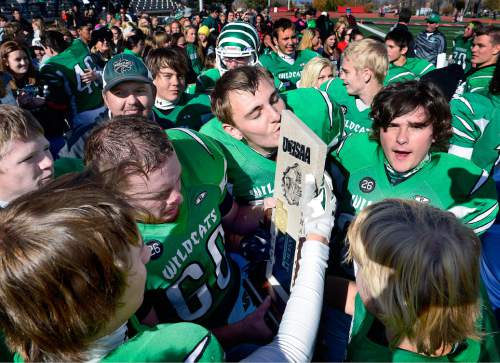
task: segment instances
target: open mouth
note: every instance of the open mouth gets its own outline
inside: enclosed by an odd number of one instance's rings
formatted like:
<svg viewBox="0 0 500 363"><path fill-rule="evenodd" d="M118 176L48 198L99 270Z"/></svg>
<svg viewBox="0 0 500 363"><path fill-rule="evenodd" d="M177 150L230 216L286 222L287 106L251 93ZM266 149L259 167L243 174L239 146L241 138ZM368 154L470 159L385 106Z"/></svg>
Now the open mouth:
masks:
<svg viewBox="0 0 500 363"><path fill-rule="evenodd" d="M395 156L396 160L404 160L412 153L409 151L394 150L393 152Z"/></svg>

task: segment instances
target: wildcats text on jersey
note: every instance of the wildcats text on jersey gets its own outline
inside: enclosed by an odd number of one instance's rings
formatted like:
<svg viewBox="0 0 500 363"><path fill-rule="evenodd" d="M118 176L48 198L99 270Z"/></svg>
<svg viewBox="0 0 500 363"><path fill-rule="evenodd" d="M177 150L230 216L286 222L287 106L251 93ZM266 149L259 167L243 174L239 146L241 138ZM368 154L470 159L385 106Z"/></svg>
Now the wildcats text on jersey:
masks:
<svg viewBox="0 0 500 363"><path fill-rule="evenodd" d="M349 134L354 132L357 133L362 133L371 131L371 128L368 128L361 125L353 121L346 119L345 122L345 128Z"/></svg>
<svg viewBox="0 0 500 363"><path fill-rule="evenodd" d="M198 225L198 230L195 230L190 233L190 238L181 243L181 247L177 249L177 253L167 261L162 273L165 279L172 280L176 276L178 268L181 268L182 264L193 252L196 247L208 232L211 228L213 224L219 222L214 208L212 211L204 218L203 223Z"/></svg>

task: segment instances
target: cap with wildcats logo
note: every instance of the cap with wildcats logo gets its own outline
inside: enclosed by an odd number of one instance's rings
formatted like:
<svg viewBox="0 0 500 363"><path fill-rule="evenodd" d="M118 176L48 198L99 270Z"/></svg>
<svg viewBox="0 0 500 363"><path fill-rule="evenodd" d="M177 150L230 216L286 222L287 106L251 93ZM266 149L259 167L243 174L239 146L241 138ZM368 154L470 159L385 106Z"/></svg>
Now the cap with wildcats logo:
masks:
<svg viewBox="0 0 500 363"><path fill-rule="evenodd" d="M135 56L130 54L118 54L110 59L104 68L103 73L103 88L106 92L120 83L128 81L133 81L145 83L152 83L152 76L142 60Z"/></svg>

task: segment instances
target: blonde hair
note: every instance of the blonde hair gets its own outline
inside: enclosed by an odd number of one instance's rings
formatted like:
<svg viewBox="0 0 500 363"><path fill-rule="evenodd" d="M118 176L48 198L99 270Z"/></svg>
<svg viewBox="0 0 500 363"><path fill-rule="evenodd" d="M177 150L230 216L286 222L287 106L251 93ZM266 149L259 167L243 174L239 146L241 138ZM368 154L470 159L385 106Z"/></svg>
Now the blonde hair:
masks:
<svg viewBox="0 0 500 363"><path fill-rule="evenodd" d="M387 51L384 43L371 39L362 39L362 40L351 42L345 50L342 57L352 60L356 69L361 70L366 68L372 71L376 79L382 84L386 75L388 69L389 63Z"/></svg>
<svg viewBox="0 0 500 363"><path fill-rule="evenodd" d="M301 77L300 82L300 88L312 87L316 87L316 83L321 72L325 67L330 67L335 78L336 74L336 70L328 59L321 57L315 57L310 60L304 67Z"/></svg>
<svg viewBox="0 0 500 363"><path fill-rule="evenodd" d="M369 295L371 311L395 336L390 346L396 347L403 338L408 338L415 346L418 353L429 355L439 354L446 348L467 338L478 339L475 323L479 315L479 271L480 241L473 231L465 226L451 213L414 201L387 199L365 208L356 218L349 228L348 235L349 246L348 259L355 261L359 268L357 277L362 283L358 286Z"/></svg>
<svg viewBox="0 0 500 363"><path fill-rule="evenodd" d="M313 47L312 41L315 36L315 31L310 29L306 29L302 32L303 36L298 46L298 50L311 49L312 51Z"/></svg>
<svg viewBox="0 0 500 363"><path fill-rule="evenodd" d="M28 111L16 106L8 105L0 105L0 158L3 157L6 150L7 143L13 140L27 140L34 135L43 135L44 131L43 128L33 115Z"/></svg>

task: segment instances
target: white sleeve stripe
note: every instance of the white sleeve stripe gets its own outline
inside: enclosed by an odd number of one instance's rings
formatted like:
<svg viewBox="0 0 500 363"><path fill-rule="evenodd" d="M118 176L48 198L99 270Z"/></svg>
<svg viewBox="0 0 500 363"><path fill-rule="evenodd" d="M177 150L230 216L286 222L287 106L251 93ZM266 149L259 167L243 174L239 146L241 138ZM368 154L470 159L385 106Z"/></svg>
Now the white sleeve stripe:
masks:
<svg viewBox="0 0 500 363"><path fill-rule="evenodd" d="M471 141L475 141L476 140L465 133L453 127L453 133L458 136L464 138L465 138Z"/></svg>
<svg viewBox="0 0 500 363"><path fill-rule="evenodd" d="M206 336L185 359L184 362L189 363L193 362L198 362L200 359L207 346L209 341L209 337L207 336Z"/></svg>
<svg viewBox="0 0 500 363"><path fill-rule="evenodd" d="M420 75L423 75L425 71L431 67L432 65L433 64L428 64L420 73Z"/></svg>
<svg viewBox="0 0 500 363"><path fill-rule="evenodd" d="M325 86L325 90L327 93L333 81L333 79L329 80L331 81L328 81L326 88Z"/></svg>
<svg viewBox="0 0 500 363"><path fill-rule="evenodd" d="M476 223L484 219L493 213L496 209L498 205L496 202L493 206L481 214L477 216L473 219L468 222L468 224Z"/></svg>
<svg viewBox="0 0 500 363"><path fill-rule="evenodd" d="M484 132L484 131L490 122L490 120L483 118L479 118L481 119L476 119L472 121L476 124L476 125L480 130L482 135Z"/></svg>
<svg viewBox="0 0 500 363"><path fill-rule="evenodd" d="M475 113L473 108L469 101L466 98L462 97L460 98L461 100L466 106L470 111L473 115Z"/></svg>
<svg viewBox="0 0 500 363"><path fill-rule="evenodd" d="M481 187L487 182L488 178L488 172L487 172L484 170L482 170L482 173L479 179L476 183L472 189L472 190L469 195L471 195L473 194Z"/></svg>
<svg viewBox="0 0 500 363"><path fill-rule="evenodd" d="M206 150L209 155L213 156L213 154L211 150L208 147L202 140L202 139L191 130L184 128L174 128L171 130L176 130L181 131L189 135L196 141Z"/></svg>
<svg viewBox="0 0 500 363"><path fill-rule="evenodd" d="M463 147L456 145L451 145L448 151L448 153L456 155L466 159L469 160L471 159L473 152L473 148Z"/></svg>
<svg viewBox="0 0 500 363"><path fill-rule="evenodd" d="M473 129L465 119L455 114L454 116L458 119L467 130L473 132Z"/></svg>
<svg viewBox="0 0 500 363"><path fill-rule="evenodd" d="M330 124L330 128L333 128L333 107L332 102L331 102L327 93L321 90L320 89L320 93L324 99L325 102L328 108L328 113Z"/></svg>
<svg viewBox="0 0 500 363"><path fill-rule="evenodd" d="M477 91L478 90L484 89L486 87L477 87L470 90L471 94L472 93Z"/></svg>
<svg viewBox="0 0 500 363"><path fill-rule="evenodd" d="M494 223L495 221L494 219L487 224L483 226L479 227L475 229L474 230L475 233L478 234L483 232L490 228Z"/></svg>

